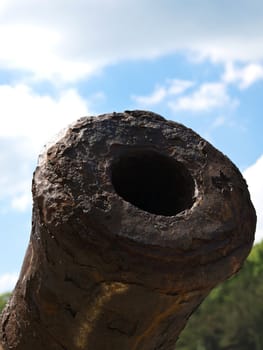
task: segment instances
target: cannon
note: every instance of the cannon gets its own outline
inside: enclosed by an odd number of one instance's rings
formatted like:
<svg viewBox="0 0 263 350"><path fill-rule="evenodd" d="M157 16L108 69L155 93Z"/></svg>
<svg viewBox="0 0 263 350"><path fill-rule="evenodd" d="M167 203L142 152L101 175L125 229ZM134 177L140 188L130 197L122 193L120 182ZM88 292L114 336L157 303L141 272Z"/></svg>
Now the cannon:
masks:
<svg viewBox="0 0 263 350"><path fill-rule="evenodd" d="M192 130L151 112L135 110L82 118L71 125L59 135L55 141L47 145L41 155L34 174L32 187L33 197L32 232L19 278L11 298L0 317L0 350L173 350L177 340L189 317L214 287L237 272L241 267L253 244L256 221L256 216L245 181L236 166L224 155Z"/></svg>

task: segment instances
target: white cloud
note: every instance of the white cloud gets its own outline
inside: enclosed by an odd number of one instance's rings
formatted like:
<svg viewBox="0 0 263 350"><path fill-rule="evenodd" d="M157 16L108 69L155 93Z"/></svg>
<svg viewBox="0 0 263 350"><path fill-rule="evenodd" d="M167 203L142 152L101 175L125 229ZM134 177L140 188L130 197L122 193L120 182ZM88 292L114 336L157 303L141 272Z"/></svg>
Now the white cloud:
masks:
<svg viewBox="0 0 263 350"><path fill-rule="evenodd" d="M31 199L31 192L28 191L28 186L26 186L27 191L23 193L14 197L11 202L11 204L12 208L18 211L22 212L26 211L29 207L31 207L32 200Z"/></svg>
<svg viewBox="0 0 263 350"><path fill-rule="evenodd" d="M164 85L159 85L155 87L153 92L149 95L143 96L132 96L133 99L138 105L146 107L152 106L158 104L162 102L166 99L181 94L194 85L194 83L190 81L186 80L174 79L167 79Z"/></svg>
<svg viewBox="0 0 263 350"><path fill-rule="evenodd" d="M0 14L4 9L5 11L5 9L8 4L8 0L2 0L0 3Z"/></svg>
<svg viewBox="0 0 263 350"><path fill-rule="evenodd" d="M212 124L211 128L214 129L221 127L225 125L226 125L227 121L226 122L226 117L224 116L218 116L214 121Z"/></svg>
<svg viewBox="0 0 263 350"><path fill-rule="evenodd" d="M8 200L10 208L21 211L23 211L30 207L31 203L31 186L32 172L38 155L43 147L53 136L70 123L82 116L89 114L87 102L73 89L63 91L57 96L53 97L46 95L41 95L34 92L26 85L19 85L13 86L2 85L0 88L0 120L1 124L0 133L0 145L1 149L0 158L1 171L0 176L0 200Z"/></svg>
<svg viewBox="0 0 263 350"><path fill-rule="evenodd" d="M0 8L0 39L1 51L0 66L4 68L21 69L33 73L36 77L49 79L53 81L81 79L104 66L125 59L131 59L150 58L179 51L188 52L191 59L208 57L214 60L229 61L241 60L246 61L259 61L263 59L263 48L262 44L263 23L261 15L263 8L263 3L258 0L252 2L220 0L220 7L216 1L202 0L198 2L194 0L188 0L183 2L166 0L153 2L148 0L104 0L70 1L54 0L49 2L42 0L37 1L29 0L10 0L3 3Z"/></svg>
<svg viewBox="0 0 263 350"><path fill-rule="evenodd" d="M168 95L174 96L177 95L184 93L185 91L194 85L194 82L187 80L173 79L171 79L167 81L168 85L167 90Z"/></svg>
<svg viewBox="0 0 263 350"><path fill-rule="evenodd" d="M167 95L167 92L165 88L163 87L156 87L153 92L153 93L147 96L133 96L133 98L136 102L137 104L145 106L152 106L156 104L160 103L164 100Z"/></svg>
<svg viewBox="0 0 263 350"><path fill-rule="evenodd" d="M255 163L244 171L243 175L247 182L251 196L252 201L255 207L257 213L257 217L256 242L263 240L263 199L262 201L263 195L263 183L262 179L263 169L263 154Z"/></svg>
<svg viewBox="0 0 263 350"><path fill-rule="evenodd" d="M1 122L0 135L1 138L25 138L30 144L30 148L34 147L34 150L38 150L45 143L56 133L63 127L80 117L87 114L88 110L87 102L78 94L76 90L72 89L61 91L58 96L52 97L48 95L41 95L36 93L28 86L20 84L15 86L0 85L0 118Z"/></svg>
<svg viewBox="0 0 263 350"><path fill-rule="evenodd" d="M20 69L30 73L34 73L34 79L49 79L56 83L63 81L79 79L86 76L100 67L98 63L87 61L78 60L74 61L65 55L60 54L58 48L62 39L61 38L62 33L43 26L24 24L13 24L0 26L0 42L2 47L0 61L0 66L9 69Z"/></svg>
<svg viewBox="0 0 263 350"><path fill-rule="evenodd" d="M256 29L252 24L251 28L251 32L244 33L244 28L239 28L240 32L235 31L229 36L225 35L224 31L216 37L207 39L205 34L204 36L205 40L202 40L202 38L198 38L197 43L193 43L191 46L189 58L195 61L200 61L208 58L213 62L217 63L220 62L241 62L262 61L263 57L263 50L260 46L260 42L262 41L262 36L256 33ZM227 28L231 33L231 28ZM235 21L234 17L232 21ZM242 25L242 22L239 23Z"/></svg>
<svg viewBox="0 0 263 350"><path fill-rule="evenodd" d="M7 292L8 292L12 291L15 286L16 283L18 279L18 274L16 273L5 273L7 274L0 275L0 294Z"/></svg>
<svg viewBox="0 0 263 350"><path fill-rule="evenodd" d="M250 86L254 83L259 80L263 80L263 65L254 63L248 64L241 68L236 68L234 64L231 62L226 64L226 68L225 72L223 76L223 80L227 83L234 83L238 84L239 88L242 89L248 88Z"/></svg>
<svg viewBox="0 0 263 350"><path fill-rule="evenodd" d="M170 108L175 111L181 110L196 111L208 111L214 108L218 108L227 105L232 105L236 103L231 100L227 93L226 85L222 83L205 83L200 86L198 90L187 96L184 96L170 103L169 104Z"/></svg>

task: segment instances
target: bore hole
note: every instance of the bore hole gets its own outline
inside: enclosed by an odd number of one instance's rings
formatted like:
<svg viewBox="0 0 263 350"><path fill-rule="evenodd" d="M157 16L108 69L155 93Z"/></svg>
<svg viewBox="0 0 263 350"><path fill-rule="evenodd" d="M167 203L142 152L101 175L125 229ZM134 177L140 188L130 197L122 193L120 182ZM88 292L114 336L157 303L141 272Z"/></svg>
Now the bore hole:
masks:
<svg viewBox="0 0 263 350"><path fill-rule="evenodd" d="M143 210L157 215L172 216L177 214L182 211L191 207L194 201L194 193L195 187L193 179L189 172L183 164L173 159L153 151L138 151L134 153L128 153L120 157L112 166L112 183L118 195L135 206Z"/></svg>

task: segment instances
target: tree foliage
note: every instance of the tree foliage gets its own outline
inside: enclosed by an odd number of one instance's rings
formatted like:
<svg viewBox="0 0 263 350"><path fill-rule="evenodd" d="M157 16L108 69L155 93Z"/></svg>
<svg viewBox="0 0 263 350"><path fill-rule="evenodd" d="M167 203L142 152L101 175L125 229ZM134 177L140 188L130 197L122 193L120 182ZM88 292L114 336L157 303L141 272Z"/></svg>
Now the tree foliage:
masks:
<svg viewBox="0 0 263 350"><path fill-rule="evenodd" d="M176 347L177 350L263 350L263 287L263 242L254 247L250 255L239 274L213 290L207 298L193 315L181 335Z"/></svg>
<svg viewBox="0 0 263 350"><path fill-rule="evenodd" d="M1 295L0 296L0 313L4 307L10 296L10 293L5 293Z"/></svg>

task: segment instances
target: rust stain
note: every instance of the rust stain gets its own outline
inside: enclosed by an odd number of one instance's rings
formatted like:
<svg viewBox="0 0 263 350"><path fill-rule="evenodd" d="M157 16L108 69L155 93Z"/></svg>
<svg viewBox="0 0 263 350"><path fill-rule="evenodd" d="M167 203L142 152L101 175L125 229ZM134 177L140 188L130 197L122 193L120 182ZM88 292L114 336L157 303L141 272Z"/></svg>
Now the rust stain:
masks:
<svg viewBox="0 0 263 350"><path fill-rule="evenodd" d="M96 322L99 317L104 306L111 298L118 294L124 293L129 289L128 285L123 283L117 282L113 282L109 283L102 283L102 289L100 293L93 302L91 307L87 310L86 314L79 327L77 334L75 338L75 344L78 349L86 349L88 346L88 341L89 335L92 331Z"/></svg>
<svg viewBox="0 0 263 350"><path fill-rule="evenodd" d="M186 302L196 293L188 293L188 294L180 296L181 297L176 299L176 302L172 303L165 311L156 315L155 316L152 322L148 328L137 338L134 345L131 349L132 350L137 350L142 349L142 343L145 339L149 338L153 335L152 334L156 333L156 328L157 330L160 324L160 323L170 316L175 314L180 307L181 302Z"/></svg>

